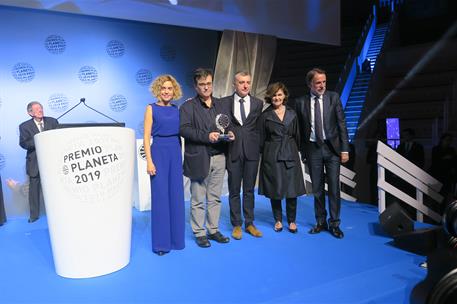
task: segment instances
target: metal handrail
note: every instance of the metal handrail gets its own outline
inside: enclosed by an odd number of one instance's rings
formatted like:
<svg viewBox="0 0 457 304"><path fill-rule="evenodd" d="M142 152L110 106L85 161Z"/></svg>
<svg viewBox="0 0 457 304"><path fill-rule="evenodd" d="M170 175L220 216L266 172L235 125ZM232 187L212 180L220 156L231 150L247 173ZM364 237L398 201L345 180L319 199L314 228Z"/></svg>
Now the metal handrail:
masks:
<svg viewBox="0 0 457 304"><path fill-rule="evenodd" d="M354 59L357 57L361 50L371 27L372 22L374 22L374 15L375 14L371 13L368 18L364 26L361 34L359 38L353 51L349 53L344 65L341 73L338 79L337 86L336 84L335 91L340 94L341 94L348 75L351 69Z"/></svg>

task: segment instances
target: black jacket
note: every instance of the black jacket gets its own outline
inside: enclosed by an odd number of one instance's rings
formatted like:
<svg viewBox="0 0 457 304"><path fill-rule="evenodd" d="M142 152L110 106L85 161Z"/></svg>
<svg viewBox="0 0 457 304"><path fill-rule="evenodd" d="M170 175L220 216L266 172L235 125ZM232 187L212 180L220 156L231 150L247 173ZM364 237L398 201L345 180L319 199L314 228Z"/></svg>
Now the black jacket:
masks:
<svg viewBox="0 0 457 304"><path fill-rule="evenodd" d="M257 121L261 114L262 113L263 103L260 99L250 96L250 111L242 127L234 115L234 94L221 99L221 101L226 110L230 113L231 120L229 128L235 135L235 141L228 143L228 154L227 165L229 166L232 161L236 161L242 154L248 160L259 160L260 146L259 131L257 127Z"/></svg>
<svg viewBox="0 0 457 304"><path fill-rule="evenodd" d="M209 141L209 132L219 132L214 123L214 128L210 130L207 130L206 123L207 117L205 117L206 113L200 109L202 109L201 102L198 96L184 102L180 108L180 134L185 140L185 144L183 170L184 175L193 180L203 180L209 174L210 156L209 146L215 145ZM223 108L219 99L212 97L212 105L215 109L217 114L224 114L228 115L230 113L223 112L227 109Z"/></svg>
<svg viewBox="0 0 457 304"><path fill-rule="evenodd" d="M344 112L342 106L339 96L336 92L329 91L325 91L323 98L323 122L326 139L331 145L335 153L339 155L342 152L349 152L349 141ZM298 117L301 135L301 147L302 153L306 153L306 145L310 144L311 124L310 95L308 94L295 100L295 109Z"/></svg>
<svg viewBox="0 0 457 304"><path fill-rule="evenodd" d="M293 198L305 194L304 180L298 150L298 145L300 141L300 136L297 116L294 110L286 107L286 111L282 122L270 106L262 115L259 120L260 139L262 156L259 177L259 193L269 198L274 199Z"/></svg>

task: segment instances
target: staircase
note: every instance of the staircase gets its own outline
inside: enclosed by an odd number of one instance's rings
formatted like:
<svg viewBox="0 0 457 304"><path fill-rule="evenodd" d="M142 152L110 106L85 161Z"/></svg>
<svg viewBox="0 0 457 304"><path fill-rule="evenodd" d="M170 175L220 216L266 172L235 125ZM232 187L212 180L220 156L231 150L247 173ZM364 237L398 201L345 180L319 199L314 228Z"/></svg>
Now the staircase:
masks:
<svg viewBox="0 0 457 304"><path fill-rule="evenodd" d="M372 74L370 73L358 73L345 107L346 122L350 141L352 141L355 136L357 129L359 120L364 104L366 95L369 88L369 84ZM387 24L380 24L376 29L367 53L367 58L370 60L371 70L374 71L377 58L383 45L387 29Z"/></svg>

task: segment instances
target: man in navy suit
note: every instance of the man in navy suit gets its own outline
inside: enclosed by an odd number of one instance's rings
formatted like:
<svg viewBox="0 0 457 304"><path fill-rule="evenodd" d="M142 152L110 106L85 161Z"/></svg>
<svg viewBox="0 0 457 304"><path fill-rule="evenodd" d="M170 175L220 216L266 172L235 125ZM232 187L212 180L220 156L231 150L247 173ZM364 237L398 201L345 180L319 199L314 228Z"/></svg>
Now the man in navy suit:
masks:
<svg viewBox="0 0 457 304"><path fill-rule="evenodd" d="M232 237L237 240L242 239L242 230L241 228L243 221L241 213L241 199L240 195L241 187L243 183L243 211L245 228L248 233L256 237L261 237L262 233L254 226L254 188L256 180L260 152L259 137L259 132L257 128L257 119L261 114L263 106L262 101L250 95L251 83L251 75L247 72L244 71L235 73L234 80L235 93L221 99L225 106L230 107L231 124L230 128L235 134L235 141L229 143L227 159L227 164L229 191L230 219L233 226Z"/></svg>
<svg viewBox="0 0 457 304"><path fill-rule="evenodd" d="M20 124L19 128L20 134L20 139L19 143L21 147L27 150L26 159L26 171L29 178L29 194L30 216L28 222L31 223L35 221L39 218L40 209L41 186L34 140L34 135L44 131L57 128L59 122L54 118L44 116L42 105L36 101L32 101L27 106L27 112L32 118Z"/></svg>
<svg viewBox="0 0 457 304"><path fill-rule="evenodd" d="M326 72L320 69L314 68L306 74L306 82L311 92L297 99L295 106L302 136L301 152L309 166L312 183L312 191L314 195L314 203L315 215L317 223L308 233L315 234L328 229L335 238L343 238L344 234L339 227L340 223L340 164L349 161L349 143L344 113L340 99L337 93L326 90ZM325 187L324 179L326 174L327 180L330 217L327 225L327 213L325 205Z"/></svg>

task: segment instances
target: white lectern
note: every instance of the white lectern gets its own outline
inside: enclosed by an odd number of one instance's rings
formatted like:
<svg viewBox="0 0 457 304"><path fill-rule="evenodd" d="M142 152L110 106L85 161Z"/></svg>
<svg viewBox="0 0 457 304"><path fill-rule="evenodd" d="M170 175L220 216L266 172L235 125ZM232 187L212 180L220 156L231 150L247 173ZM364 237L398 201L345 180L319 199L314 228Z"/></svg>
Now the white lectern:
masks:
<svg viewBox="0 0 457 304"><path fill-rule="evenodd" d="M117 127L84 127L80 128L56 129L40 133L35 136L35 142L52 248L57 275L70 278L87 278L103 275L119 270L128 264L130 259L132 208L132 187L135 159L135 135L132 129Z"/></svg>

